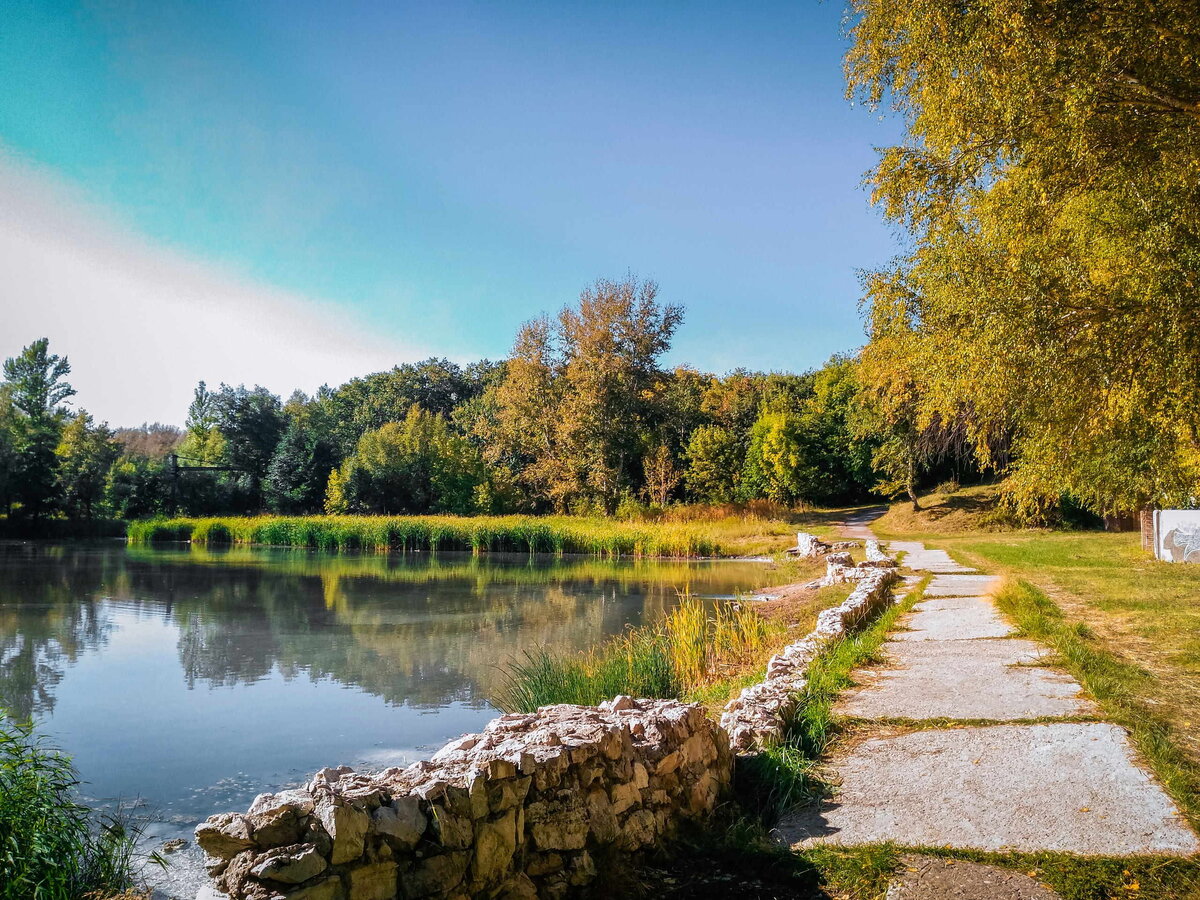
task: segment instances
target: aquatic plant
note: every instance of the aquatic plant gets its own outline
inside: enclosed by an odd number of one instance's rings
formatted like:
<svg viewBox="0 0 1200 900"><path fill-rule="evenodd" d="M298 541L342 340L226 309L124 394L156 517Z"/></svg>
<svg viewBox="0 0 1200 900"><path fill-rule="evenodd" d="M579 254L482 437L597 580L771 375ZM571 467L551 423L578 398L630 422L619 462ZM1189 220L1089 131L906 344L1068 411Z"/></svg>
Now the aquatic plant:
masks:
<svg viewBox="0 0 1200 900"><path fill-rule="evenodd" d="M449 516L318 516L306 517L258 516L246 517L190 518L142 520L130 523L127 535L129 542L190 541L194 544L254 544L307 547L330 551L357 550L384 552L407 552L448 550L586 554L605 557L629 556L692 557L718 556L733 551L716 528L706 524L654 522L635 523L578 517L492 516L467 517Z"/></svg>
<svg viewBox="0 0 1200 900"><path fill-rule="evenodd" d="M75 790L79 782L70 758L47 745L30 724L15 721L0 709L0 900L76 900L85 896L100 898L116 895L135 886L134 848L138 834L119 816L98 816L78 801Z"/></svg>

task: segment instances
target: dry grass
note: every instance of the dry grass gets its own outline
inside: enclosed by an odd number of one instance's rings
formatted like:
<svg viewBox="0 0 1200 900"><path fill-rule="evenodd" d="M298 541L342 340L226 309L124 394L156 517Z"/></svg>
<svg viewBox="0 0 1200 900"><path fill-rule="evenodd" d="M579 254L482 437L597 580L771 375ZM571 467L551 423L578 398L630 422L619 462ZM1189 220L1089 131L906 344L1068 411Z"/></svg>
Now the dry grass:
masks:
<svg viewBox="0 0 1200 900"><path fill-rule="evenodd" d="M886 514L871 526L878 535L916 539L927 537L935 538L972 533L988 533L1013 530L996 510L1000 494L1000 485L977 485L958 489L951 492L934 492L920 497L921 510L916 512L908 502L894 503Z"/></svg>

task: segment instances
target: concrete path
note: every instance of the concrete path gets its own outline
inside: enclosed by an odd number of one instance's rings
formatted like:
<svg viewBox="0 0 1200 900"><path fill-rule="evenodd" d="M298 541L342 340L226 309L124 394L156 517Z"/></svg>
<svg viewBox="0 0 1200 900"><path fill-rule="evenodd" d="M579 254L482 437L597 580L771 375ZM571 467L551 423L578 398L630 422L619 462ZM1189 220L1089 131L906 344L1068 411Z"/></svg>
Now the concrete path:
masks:
<svg viewBox="0 0 1200 900"><path fill-rule="evenodd" d="M829 761L830 777L837 787L833 800L789 815L777 826L778 839L798 848L820 844L859 845L890 841L908 847L936 846L990 850L1061 851L1087 855L1188 854L1200 852L1200 843L1166 793L1136 761L1128 736L1116 725L1099 721L1100 713L1073 678L1044 664L1048 651L1037 643L1017 638L988 595L1000 582L957 563L943 551L931 551L914 542L891 542L891 551L906 553L903 563L935 573L923 598L884 645L885 664L855 672L857 687L843 694L836 708L840 716L863 720L860 734Z"/></svg>

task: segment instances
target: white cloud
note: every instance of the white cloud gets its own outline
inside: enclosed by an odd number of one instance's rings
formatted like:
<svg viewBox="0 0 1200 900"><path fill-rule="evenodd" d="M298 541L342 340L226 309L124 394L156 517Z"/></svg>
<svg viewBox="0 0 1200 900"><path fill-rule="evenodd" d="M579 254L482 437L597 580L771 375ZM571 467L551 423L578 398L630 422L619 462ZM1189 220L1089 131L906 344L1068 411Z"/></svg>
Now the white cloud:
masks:
<svg viewBox="0 0 1200 900"><path fill-rule="evenodd" d="M295 387L307 390L431 355L423 349L371 336L363 325L335 306L250 281L157 245L119 226L58 181L0 154L0 357L10 357L35 338L49 336L52 351L70 357L73 384L79 392L73 402L117 426L156 420L181 424L197 381L260 384L286 397Z"/></svg>

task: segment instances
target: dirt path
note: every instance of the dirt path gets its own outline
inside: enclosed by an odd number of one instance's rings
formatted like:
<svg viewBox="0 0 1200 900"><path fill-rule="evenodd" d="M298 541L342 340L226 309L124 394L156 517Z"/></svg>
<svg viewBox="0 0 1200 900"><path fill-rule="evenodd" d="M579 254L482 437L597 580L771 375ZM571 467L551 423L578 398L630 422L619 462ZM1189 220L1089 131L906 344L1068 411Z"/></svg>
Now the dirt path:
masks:
<svg viewBox="0 0 1200 900"><path fill-rule="evenodd" d="M912 541L889 544L909 567L934 573L924 597L885 644L886 665L858 670L856 687L839 698L839 713L862 721L862 736L829 759L830 779L839 786L832 801L788 815L778 826L779 839L798 848L822 844L857 845L890 842L909 847L946 847L988 850L1059 851L1088 855L1191 854L1200 851L1200 843L1162 788L1138 764L1125 731L1103 719L1072 677L1040 664L1048 651L1037 643L1017 638L988 596L1000 580L975 573L945 554ZM869 537L868 521L849 523L855 537Z"/></svg>

